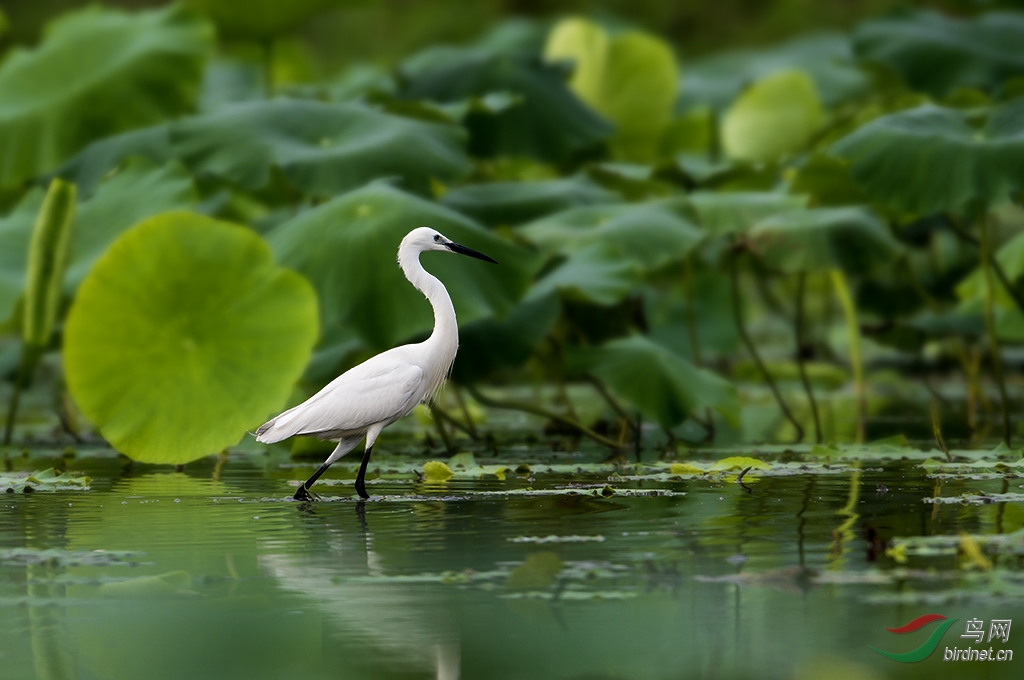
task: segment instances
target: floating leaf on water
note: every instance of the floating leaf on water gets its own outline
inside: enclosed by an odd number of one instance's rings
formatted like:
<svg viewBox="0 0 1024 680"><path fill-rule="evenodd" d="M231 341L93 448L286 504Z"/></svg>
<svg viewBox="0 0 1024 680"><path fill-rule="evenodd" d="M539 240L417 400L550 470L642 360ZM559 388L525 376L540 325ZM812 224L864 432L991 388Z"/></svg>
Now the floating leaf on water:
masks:
<svg viewBox="0 0 1024 680"><path fill-rule="evenodd" d="M426 481L431 482L444 482L450 480L455 474L448 465L443 462L437 461L431 461L423 464L423 470Z"/></svg>
<svg viewBox="0 0 1024 680"><path fill-rule="evenodd" d="M760 470L770 470L772 466L756 458L741 456L733 456L721 459L712 466L710 470L740 470L750 468Z"/></svg>
<svg viewBox="0 0 1024 680"><path fill-rule="evenodd" d="M78 406L115 448L138 461L181 464L226 449L282 405L305 367L317 334L316 296L302 276L274 265L270 249L253 231L190 213L174 212L149 219L120 236L87 275L68 317L63 340L68 387Z"/></svg>
<svg viewBox="0 0 1024 680"><path fill-rule="evenodd" d="M26 487L30 487L32 491L83 490L89 490L92 479L88 476L80 473L66 472L58 474L51 468L31 473L0 473L0 491L11 493L25 491Z"/></svg>
<svg viewBox="0 0 1024 680"><path fill-rule="evenodd" d="M566 536L551 535L542 537L536 536L524 536L509 538L507 540L513 543L534 543L538 544L551 543L570 543L593 542L603 542L607 539L602 535L572 535Z"/></svg>
<svg viewBox="0 0 1024 680"><path fill-rule="evenodd" d="M0 549L0 565L14 565L18 566L35 565L57 567L67 567L90 566L100 567L121 565L126 566L135 566L139 564L139 560L145 553L134 551L108 551L102 550L84 551L64 550L55 548L42 550L23 548Z"/></svg>
<svg viewBox="0 0 1024 680"><path fill-rule="evenodd" d="M673 463L670 468L670 474L675 475L700 475L704 474L708 471L706 470L688 463Z"/></svg>

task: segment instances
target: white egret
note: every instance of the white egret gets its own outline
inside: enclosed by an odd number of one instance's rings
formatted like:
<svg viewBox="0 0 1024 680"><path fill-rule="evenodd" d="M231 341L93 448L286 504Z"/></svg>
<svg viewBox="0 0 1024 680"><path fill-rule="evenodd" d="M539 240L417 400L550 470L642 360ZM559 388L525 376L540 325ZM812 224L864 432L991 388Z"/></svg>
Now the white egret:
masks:
<svg viewBox="0 0 1024 680"><path fill-rule="evenodd" d="M401 242L398 252L398 263L408 280L424 294L434 309L434 330L425 342L396 347L373 357L345 372L303 403L278 415L258 428L256 437L259 442L274 443L296 435L309 435L339 443L324 463L295 493L295 500L312 500L309 489L330 465L348 453L365 437L366 443L355 486L357 492L362 499L370 498L365 489L365 473L375 441L384 428L410 413L417 404L430 400L446 379L458 350L458 331L455 311L448 292L441 282L422 267L418 257L422 252L435 250L459 253L496 264L496 260L456 243L431 228L421 227L410 231Z"/></svg>

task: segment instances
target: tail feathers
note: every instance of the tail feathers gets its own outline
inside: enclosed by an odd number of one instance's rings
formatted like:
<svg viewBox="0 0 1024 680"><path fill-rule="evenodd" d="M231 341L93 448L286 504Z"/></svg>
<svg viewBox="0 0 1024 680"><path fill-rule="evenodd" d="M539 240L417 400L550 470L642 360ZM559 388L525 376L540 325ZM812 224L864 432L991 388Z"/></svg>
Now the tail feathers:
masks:
<svg viewBox="0 0 1024 680"><path fill-rule="evenodd" d="M276 426L279 416L260 426L256 431L256 440L262 443L275 443L287 438L293 434L290 432L284 431Z"/></svg>

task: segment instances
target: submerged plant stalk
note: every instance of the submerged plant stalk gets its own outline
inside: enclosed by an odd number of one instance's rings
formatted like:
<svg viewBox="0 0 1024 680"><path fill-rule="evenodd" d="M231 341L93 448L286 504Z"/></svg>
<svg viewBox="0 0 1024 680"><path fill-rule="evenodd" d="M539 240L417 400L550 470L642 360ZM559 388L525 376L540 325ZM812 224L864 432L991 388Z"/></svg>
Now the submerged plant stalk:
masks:
<svg viewBox="0 0 1024 680"><path fill-rule="evenodd" d="M795 327L795 336L797 348L797 360L800 377L810 405L814 422L816 443L822 443L823 438L818 409L811 384L807 376L803 353L804 304L806 276L805 272L798 273Z"/></svg>
<svg viewBox="0 0 1024 680"><path fill-rule="evenodd" d="M774 380L761 359L752 340L748 334L742 317L737 266L738 255L732 252L729 256L732 290L732 304L735 324L738 332L743 342L769 387L787 420L793 425L797 433L796 441L801 441L804 436L804 431L798 420L793 415L783 398Z"/></svg>
<svg viewBox="0 0 1024 680"><path fill-rule="evenodd" d="M995 289L992 264L993 260L987 226L986 215L982 207L979 217L979 225L981 260L982 267L985 279L985 291L984 314L986 329L989 336L992 367L1000 394L1003 428L1003 438L1007 447L1011 446L1011 430L1008 399L1002 367L1001 351L994 319L994 303Z"/></svg>
<svg viewBox="0 0 1024 680"><path fill-rule="evenodd" d="M859 444L864 442L866 426L866 386L860 349L860 332L855 304L844 275L840 269L831 269L830 275L847 323L850 352L851 367L854 378L857 407L857 419L856 440Z"/></svg>

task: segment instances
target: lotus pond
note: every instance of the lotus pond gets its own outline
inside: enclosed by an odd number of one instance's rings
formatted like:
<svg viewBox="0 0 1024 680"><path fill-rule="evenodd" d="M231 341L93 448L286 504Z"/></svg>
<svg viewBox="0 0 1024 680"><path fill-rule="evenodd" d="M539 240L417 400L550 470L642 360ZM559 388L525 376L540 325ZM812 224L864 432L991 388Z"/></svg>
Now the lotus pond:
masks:
<svg viewBox="0 0 1024 680"><path fill-rule="evenodd" d="M905 652L923 641L886 633L924 613L987 621L1012 618L1024 601L1024 482L1019 450L951 450L949 459L930 444L915 446L898 437L864 446L770 446L696 450L666 457L656 445L608 461L606 448L557 437L513 437L487 443L456 440L461 453L450 459L409 419L383 437L369 471L371 502L357 504L352 486L358 459L342 459L320 482L321 503L301 504L289 498L318 462L293 459L288 451L247 443L179 470L134 464L104 446L10 450L0 498L0 661L5 679L350 678L869 678L1018 677L1015 663L945 664L942 647L922 663L895 663L868 648ZM964 647L962 624L954 624L942 644Z"/></svg>

